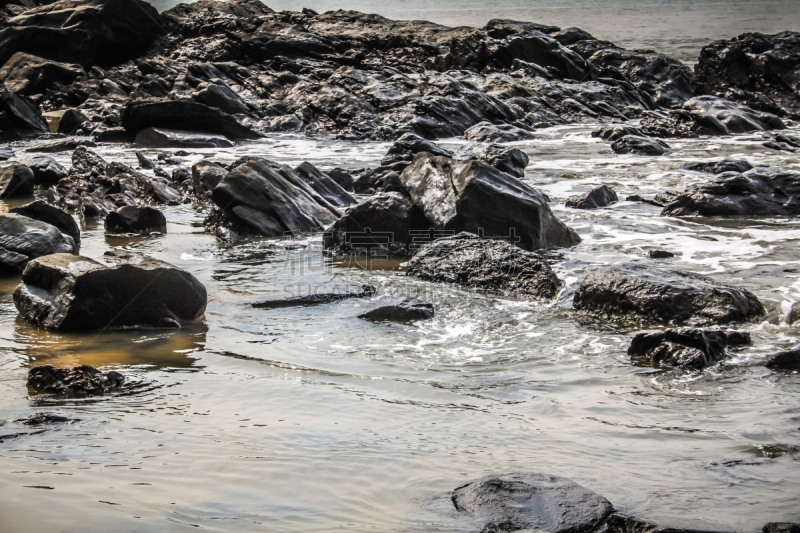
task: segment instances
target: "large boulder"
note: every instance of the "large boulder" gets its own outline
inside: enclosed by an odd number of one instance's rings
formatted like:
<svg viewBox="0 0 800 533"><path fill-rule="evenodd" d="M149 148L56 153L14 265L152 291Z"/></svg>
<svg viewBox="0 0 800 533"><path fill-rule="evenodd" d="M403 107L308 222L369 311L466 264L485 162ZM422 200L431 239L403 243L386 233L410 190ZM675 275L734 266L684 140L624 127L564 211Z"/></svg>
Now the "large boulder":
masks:
<svg viewBox="0 0 800 533"><path fill-rule="evenodd" d="M248 127L240 124L234 117L215 108L196 102L172 100L143 100L130 102L124 106L121 115L121 123L130 136L135 136L147 128L152 128L204 133L221 135L233 140L259 138L258 134Z"/></svg>
<svg viewBox="0 0 800 533"><path fill-rule="evenodd" d="M490 475L471 482L454 490L451 498L458 512L470 516L474 524L473 530L484 532L528 530L552 533L589 533L601 524L606 517L613 512L613 506L607 499L566 478L536 473L515 473L504 475Z"/></svg>
<svg viewBox="0 0 800 533"><path fill-rule="evenodd" d="M33 171L26 165L14 163L0 167L0 198L24 197L33 195L35 182Z"/></svg>
<svg viewBox="0 0 800 533"><path fill-rule="evenodd" d="M582 195L569 198L565 204L566 207L580 209L595 209L608 206L618 201L618 196L614 190L605 185L602 185L593 189Z"/></svg>
<svg viewBox="0 0 800 533"><path fill-rule="evenodd" d="M783 121L774 114L763 111L757 111L744 104L734 102L713 96L697 96L683 103L683 109L696 113L705 113L714 117L722 123L730 133L745 133L754 131L777 130L786 129Z"/></svg>
<svg viewBox="0 0 800 533"><path fill-rule="evenodd" d="M0 215L0 272L4 275L17 275L23 271L31 260L43 256L60 253L72 253L76 248L76 244L70 236L66 235L53 225L16 214Z"/></svg>
<svg viewBox="0 0 800 533"><path fill-rule="evenodd" d="M764 315L764 308L756 296L747 290L720 283L699 274L660 268L643 264L629 263L596 271L585 277L574 294L573 305L576 310L596 318L658 323L681 324L700 326L724 324L751 320Z"/></svg>
<svg viewBox="0 0 800 533"><path fill-rule="evenodd" d="M114 371L102 372L88 365L83 365L67 368L57 368L50 365L44 365L30 369L27 382L27 386L38 393L48 393L62 395L89 395L102 394L107 391L119 388L124 383L125 378L121 373Z"/></svg>
<svg viewBox="0 0 800 533"><path fill-rule="evenodd" d="M49 128L38 107L31 99L23 95L19 95L8 90L4 85L0 84L0 141L3 135L9 138L18 138L24 135L39 134L48 132Z"/></svg>
<svg viewBox="0 0 800 533"><path fill-rule="evenodd" d="M210 193L228 174L228 170L221 165L210 161L202 160L191 167L192 182L195 195L202 198L206 193Z"/></svg>
<svg viewBox="0 0 800 533"><path fill-rule="evenodd" d="M0 69L0 79L4 80L5 86L14 93L30 95L43 93L57 83L68 85L78 77L86 73L80 65L57 62L22 52L16 52Z"/></svg>
<svg viewBox="0 0 800 533"><path fill-rule="evenodd" d="M205 287L190 273L161 261L141 255L120 251L105 252L104 258L111 267L85 257L59 253L39 258L29 263L22 275L22 282L14 292L14 302L21 316L35 325L49 329L68 331L81 331L123 327L179 327L181 322L194 320L202 316L206 308L207 296Z"/></svg>
<svg viewBox="0 0 800 533"><path fill-rule="evenodd" d="M150 127L139 131L135 137L135 143L144 146L166 148L226 148L234 146L233 142L223 135L179 130L164 128L158 128Z"/></svg>
<svg viewBox="0 0 800 533"><path fill-rule="evenodd" d="M326 174L308 162L304 162L294 170L297 175L319 194L333 205L340 208L344 208L357 203L357 200Z"/></svg>
<svg viewBox="0 0 800 533"><path fill-rule="evenodd" d="M75 244L73 252L77 254L81 241L80 229L74 218L64 211L47 203L43 200L36 200L34 202L15 208L9 210L10 213L20 215L49 224L55 227L64 234L70 236L73 240Z"/></svg>
<svg viewBox="0 0 800 533"><path fill-rule="evenodd" d="M439 238L421 247L419 251L408 263L406 269L407 275L428 281L451 283L467 288L520 295L541 299L551 299L557 295L563 285L544 259L537 254L523 250L505 241L485 239L469 233L460 233L452 236Z"/></svg>
<svg viewBox="0 0 800 533"><path fill-rule="evenodd" d="M750 344L750 333L732 330L726 331L714 329L682 328L676 328L650 333L638 333L632 340L627 352L631 359L658 368L671 368L675 367L699 370L711 365L724 357L726 347L731 346Z"/></svg>
<svg viewBox="0 0 800 533"><path fill-rule="evenodd" d="M716 175L705 182L690 186L686 191L671 198L662 211L661 216L691 217L696 216L750 216L754 217L775 216L795 216L800 214L800 174L787 172L771 168L759 167L745 173L733 172L725 172Z"/></svg>
<svg viewBox="0 0 800 533"><path fill-rule="evenodd" d="M162 212L151 207L141 206L126 206L108 214L105 219L105 229L108 234L130 234L149 235L155 232L163 234L167 232L166 219Z"/></svg>
<svg viewBox="0 0 800 533"><path fill-rule="evenodd" d="M458 232L482 233L489 237L510 237L520 247L526 250L568 247L580 242L578 235L554 216L543 195L523 182L481 161L459 161L426 153L415 155L413 162L402 172L400 179L412 202L420 208L433 228Z"/></svg>

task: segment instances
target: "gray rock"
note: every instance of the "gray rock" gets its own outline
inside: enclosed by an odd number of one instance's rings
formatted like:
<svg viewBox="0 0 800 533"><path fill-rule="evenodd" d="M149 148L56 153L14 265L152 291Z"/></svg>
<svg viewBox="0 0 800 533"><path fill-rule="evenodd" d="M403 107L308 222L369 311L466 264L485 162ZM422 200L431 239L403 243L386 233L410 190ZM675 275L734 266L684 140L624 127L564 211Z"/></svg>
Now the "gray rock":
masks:
<svg viewBox="0 0 800 533"><path fill-rule="evenodd" d="M512 142L533 139L534 135L530 131L508 124L493 124L487 121L483 121L466 130L463 135L464 139L475 142L485 143Z"/></svg>
<svg viewBox="0 0 800 533"><path fill-rule="evenodd" d="M193 186L195 194L199 197L203 197L206 192L210 192L228 175L228 170L219 164L209 161L203 160L192 166L191 171Z"/></svg>
<svg viewBox="0 0 800 533"><path fill-rule="evenodd" d="M800 533L800 523L777 522L773 522L765 525L762 529L763 533Z"/></svg>
<svg viewBox="0 0 800 533"><path fill-rule="evenodd" d="M677 328L651 333L638 333L632 340L627 352L633 361L642 363L659 368L671 368L676 367L699 370L711 365L721 360L725 354L725 349L729 346L750 344L750 334L746 332L690 328Z"/></svg>
<svg viewBox="0 0 800 533"><path fill-rule="evenodd" d="M91 395L102 394L107 391L119 388L125 382L125 377L117 371L102 372L88 365L83 365L67 368L57 368L50 365L45 365L30 369L27 383L28 387L39 393L48 393L60 395Z"/></svg>
<svg viewBox="0 0 800 533"><path fill-rule="evenodd" d="M742 173L752 169L752 165L746 161L736 160L730 160L725 159L715 162L708 162L686 163L680 169L713 174L719 174L725 172L737 172Z"/></svg>
<svg viewBox="0 0 800 533"><path fill-rule="evenodd" d="M580 196L573 197L567 200L565 206L569 208L584 209L595 209L608 206L618 201L618 197L615 191L605 185L601 185Z"/></svg>
<svg viewBox="0 0 800 533"><path fill-rule="evenodd" d="M787 351L780 352L769 357L768 361L766 363L766 367L771 369L778 370L796 371L800 370L800 346L799 346Z"/></svg>
<svg viewBox="0 0 800 533"><path fill-rule="evenodd" d="M27 165L16 163L11 163L0 168L0 198L9 198L30 196L33 195L35 180L33 172Z"/></svg>
<svg viewBox="0 0 800 533"><path fill-rule="evenodd" d="M64 211L41 200L37 200L33 202L10 210L9 213L21 215L36 220L55 226L59 230L73 239L75 246L72 252L77 253L81 242L81 235L79 226L73 217Z"/></svg>
<svg viewBox="0 0 800 533"><path fill-rule="evenodd" d="M201 133L182 130L150 127L141 130L136 134L135 143L144 146L182 148L226 148L234 146L233 142L223 135L219 134Z"/></svg>
<svg viewBox="0 0 800 533"><path fill-rule="evenodd" d="M618 154L627 154L631 153L636 155L653 156L659 156L664 154L670 147L664 142L656 139L634 135L624 135L612 143L611 150Z"/></svg>
<svg viewBox="0 0 800 533"><path fill-rule="evenodd" d="M34 176L34 184L47 186L55 184L61 179L66 177L68 173L66 169L52 157L43 155L29 157L19 161L31 168Z"/></svg>
<svg viewBox="0 0 800 533"><path fill-rule="evenodd" d="M136 154L139 165L141 169L150 170L156 168L156 164L145 156L142 152L137 151Z"/></svg>
<svg viewBox="0 0 800 533"><path fill-rule="evenodd" d="M525 169L529 162L528 155L516 148L494 144L484 143L476 143L467 145L458 152L454 158L464 160L476 159L484 162L500 170L518 178L524 178L525 174Z"/></svg>
<svg viewBox="0 0 800 533"><path fill-rule="evenodd" d="M66 235L53 225L16 214L0 215L0 272L4 275L17 275L23 271L31 260L40 257L58 253L72 253L76 248L76 244L70 236Z"/></svg>
<svg viewBox="0 0 800 533"><path fill-rule="evenodd" d="M340 208L344 208L357 203L357 200L328 175L317 168L310 163L305 162L294 169L295 173L317 192L321 196L327 200L333 205Z"/></svg>
<svg viewBox="0 0 800 533"><path fill-rule="evenodd" d="M349 289L343 292L317 293L289 298L265 301L252 304L252 307L258 308L275 309L290 307L316 305L330 303L352 298L364 298L373 296L377 291L374 287L367 285L363 285L355 289Z"/></svg>

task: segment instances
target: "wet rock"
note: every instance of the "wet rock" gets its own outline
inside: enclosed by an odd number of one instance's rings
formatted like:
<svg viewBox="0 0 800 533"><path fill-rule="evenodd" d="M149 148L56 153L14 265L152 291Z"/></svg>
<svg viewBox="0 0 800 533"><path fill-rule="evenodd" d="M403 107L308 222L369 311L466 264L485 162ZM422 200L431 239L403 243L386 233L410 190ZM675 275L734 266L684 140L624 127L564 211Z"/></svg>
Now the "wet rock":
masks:
<svg viewBox="0 0 800 533"><path fill-rule="evenodd" d="M373 296L377 291L374 287L367 285L363 285L355 289L348 288L345 292L318 293L293 297L289 298L265 301L252 304L253 307L258 308L276 309L290 307L316 305L330 303L352 298L364 298Z"/></svg>
<svg viewBox="0 0 800 533"><path fill-rule="evenodd" d="M573 197L567 200L565 206L569 208L584 209L595 209L608 206L618 201L618 197L615 191L605 185L601 185L580 196Z"/></svg>
<svg viewBox="0 0 800 533"><path fill-rule="evenodd" d="M667 113L653 111L644 113L644 117L638 127L645 136L665 138L695 138L702 135L713 136L726 136L732 133L716 116L709 113L695 110L691 112L681 108L671 110Z"/></svg>
<svg viewBox="0 0 800 533"><path fill-rule="evenodd" d="M793 349L788 351L780 352L769 357L768 361L766 363L766 367L775 370L786 370L791 371L800 370L800 347L796 347Z"/></svg>
<svg viewBox="0 0 800 533"><path fill-rule="evenodd" d="M780 522L773 522L765 525L762 529L763 533L800 533L800 524L796 523Z"/></svg>
<svg viewBox="0 0 800 533"><path fill-rule="evenodd" d="M670 147L664 142L656 139L634 135L626 135L619 138L611 144L611 149L618 154L630 154L649 156L659 156L664 154Z"/></svg>
<svg viewBox="0 0 800 533"><path fill-rule="evenodd" d="M720 174L724 172L735 172L742 173L752 169L752 165L746 161L740 160L729 160L725 159L715 162L708 162L686 163L680 169L713 174Z"/></svg>
<svg viewBox="0 0 800 533"><path fill-rule="evenodd" d="M68 151L73 151L80 147L94 147L96 146L95 142L84 139L78 139L71 138L67 139L61 139L36 145L26 149L25 152L54 153Z"/></svg>
<svg viewBox="0 0 800 533"><path fill-rule="evenodd" d="M24 418L16 419L15 422L27 425L49 425L55 423L65 423L74 421L75 420L63 416L46 413L37 413Z"/></svg>
<svg viewBox="0 0 800 533"><path fill-rule="evenodd" d="M295 173L309 185L318 193L336 207L344 208L357 203L357 200L346 191L326 174L318 169L310 163L304 162L295 169Z"/></svg>
<svg viewBox="0 0 800 533"><path fill-rule="evenodd" d="M57 132L66 135L73 135L85 126L90 123L90 120L80 111L73 109L68 109L62 116L59 122Z"/></svg>
<svg viewBox="0 0 800 533"><path fill-rule="evenodd" d="M22 275L22 282L14 292L14 303L23 318L37 326L61 331L82 331L124 327L179 327L181 321L192 321L203 315L207 300L206 289L192 274L161 261L141 255L117 250L105 253L103 258L111 267L85 257L58 253L39 258L29 263Z"/></svg>
<svg viewBox="0 0 800 533"><path fill-rule="evenodd" d="M774 141L768 141L763 143L762 142L762 146L775 150L789 152L794 154L797 150L795 147L787 143L778 142Z"/></svg>
<svg viewBox="0 0 800 533"><path fill-rule="evenodd" d="M95 133L94 141L101 143L122 143L130 141L131 139L126 130L120 127L113 127Z"/></svg>
<svg viewBox="0 0 800 533"><path fill-rule="evenodd" d="M400 171L412 162L416 153L426 152L434 155L438 155L453 158L453 153L414 133L406 133L396 140L382 160L381 165L385 167L390 167L394 170Z"/></svg>
<svg viewBox="0 0 800 533"><path fill-rule="evenodd" d="M17 163L0 166L0 199L29 196L33 195L35 180L33 172L29 166Z"/></svg>
<svg viewBox="0 0 800 533"><path fill-rule="evenodd" d="M464 139L475 142L485 143L512 142L533 139L534 135L530 132L524 129L508 124L494 124L485 121L477 124L466 130L463 135Z"/></svg>
<svg viewBox="0 0 800 533"><path fill-rule="evenodd" d="M60 29L38 26L6 27L0 30L0 64L5 64L16 53L24 53L62 63L77 63L84 67L89 67L95 62L96 42L92 35L85 31L77 29Z"/></svg>
<svg viewBox="0 0 800 533"><path fill-rule="evenodd" d="M467 145L456 154L457 159L465 160L476 159L485 162L501 171L518 178L523 178L525 174L525 169L530 161L527 154L518 149L495 144L481 143Z"/></svg>
<svg viewBox="0 0 800 533"><path fill-rule="evenodd" d="M39 393L45 393L61 395L91 395L102 394L107 391L117 389L122 386L126 378L118 372L114 371L102 372L88 365L84 365L68 368L57 368L50 365L45 365L30 369L28 377L27 386Z"/></svg>
<svg viewBox="0 0 800 533"><path fill-rule="evenodd" d="M665 206L661 215L682 217L701 216L791 216L800 214L800 201L797 196L800 192L800 174L784 172L777 169L760 167L745 173L731 172L723 172L703 183L691 186L671 199Z"/></svg>
<svg viewBox="0 0 800 533"><path fill-rule="evenodd" d="M675 254L671 252L663 250L650 250L647 254L648 257L652 259L662 259L675 257Z"/></svg>
<svg viewBox="0 0 800 533"><path fill-rule="evenodd" d="M167 231L166 219L162 212L156 209L149 207L127 206L119 209L108 214L105 219L105 229L108 234L130 234L149 235L153 233L158 233L165 234Z"/></svg>
<svg viewBox="0 0 800 533"><path fill-rule="evenodd" d="M130 135L139 136L143 130L151 128L163 131L175 130L189 132L219 135L233 140L258 138L259 134L246 126L241 125L234 117L217 109L195 102L170 100L160 101L145 101L133 101L125 105L121 114L122 125Z"/></svg>
<svg viewBox="0 0 800 533"><path fill-rule="evenodd" d="M22 52L16 52L0 69L0 79L4 80L6 88L14 93L27 95L40 94L57 83L68 84L75 80L78 76L85 75L84 69L79 65L63 63L46 59Z"/></svg>
<svg viewBox="0 0 800 533"><path fill-rule="evenodd" d="M613 512L608 518L600 531L604 533L723 533L714 531L706 531L669 527L662 527L654 523L643 520L616 512Z"/></svg>
<svg viewBox="0 0 800 533"><path fill-rule="evenodd" d="M40 134L50 131L37 106L31 99L26 96L17 94L0 85L0 132L9 138L16 139L23 135Z"/></svg>
<svg viewBox="0 0 800 533"><path fill-rule="evenodd" d="M561 44L565 46L568 46L580 41L589 40L595 40L593 36L587 32L579 28L571 27L550 34L551 37L555 39Z"/></svg>
<svg viewBox="0 0 800 533"><path fill-rule="evenodd" d="M723 359L727 346L743 345L751 343L749 333L738 331L727 331L707 329L685 328L677 328L651 333L638 333L633 339L627 352L631 359L658 368L671 368L676 367L699 370L711 365Z"/></svg>
<svg viewBox="0 0 800 533"><path fill-rule="evenodd" d="M683 109L691 112L706 113L715 117L732 133L741 133L779 129L786 129L783 121L774 114L762 111L756 111L746 105L711 96L697 96L684 103Z"/></svg>
<svg viewBox="0 0 800 533"><path fill-rule="evenodd" d="M228 174L228 170L219 164L212 162L203 160L192 166L191 171L194 193L199 197L203 197L206 193L210 193Z"/></svg>
<svg viewBox="0 0 800 533"><path fill-rule="evenodd" d="M15 157L15 154L13 150L6 146L2 146L1 148L0 146L0 161L5 161L7 160Z"/></svg>
<svg viewBox="0 0 800 533"><path fill-rule="evenodd" d="M433 228L458 232L464 231L473 233L484 232L487 236L500 238L511 237L516 245L526 250L566 247L579 243L581 238L554 216L542 194L521 181L480 161L459 161L426 153L415 155L413 162L401 174L400 179L412 202L420 208Z"/></svg>
<svg viewBox="0 0 800 533"><path fill-rule="evenodd" d="M48 156L32 156L21 160L20 162L26 165L32 170L34 178L34 184L47 186L55 184L61 179L67 176L67 170L53 158Z"/></svg>
<svg viewBox="0 0 800 533"><path fill-rule="evenodd" d="M135 143L143 146L181 148L226 148L234 146L233 142L223 135L215 134L201 133L172 129L151 127L139 131L135 138Z"/></svg>
<svg viewBox="0 0 800 533"><path fill-rule="evenodd" d="M137 160L141 169L150 170L154 169L157 165L152 161L145 156L142 152L137 151L136 154Z"/></svg>
<svg viewBox="0 0 800 533"><path fill-rule="evenodd" d="M406 322L420 320L427 320L433 318L434 314L434 308L432 303L408 300L404 300L397 304L379 307L358 316L361 319L379 322L381 321Z"/></svg>
<svg viewBox="0 0 800 533"><path fill-rule="evenodd" d="M536 299L550 299L556 296L563 285L544 260L537 254L523 250L507 242L500 240L483 239L473 234L463 232L456 235L439 238L421 247L419 251L407 264L406 274L423 280L456 284L465 288L501 292L532 297Z"/></svg>
<svg viewBox="0 0 800 533"><path fill-rule="evenodd" d="M328 176L341 186L344 190L349 192L353 192L353 183L354 179L352 175L347 171L339 168L335 168L326 172Z"/></svg>
<svg viewBox="0 0 800 533"><path fill-rule="evenodd" d="M453 493L452 500L457 510L472 517L477 531L505 531L528 530L547 531L551 533L587 533L593 530L614 510L612 504L603 497L563 477L534 473L515 473L500 476L492 475L481 478L456 489Z"/></svg>
<svg viewBox="0 0 800 533"><path fill-rule="evenodd" d="M80 229L74 218L64 211L41 200L37 200L33 202L17 208L10 209L8 213L17 214L23 216L49 224L55 227L64 234L72 238L75 245L72 252L77 253L81 242L81 236Z"/></svg>
<svg viewBox="0 0 800 533"><path fill-rule="evenodd" d="M591 272L580 284L573 298L573 309L597 318L611 320L616 319L640 322L683 324L702 326L747 321L764 315L764 309L757 297L747 290L720 283L702 275L641 264L630 263Z"/></svg>
<svg viewBox="0 0 800 533"><path fill-rule="evenodd" d="M624 124L614 124L612 125L604 125L592 131L591 136L594 137L598 137L606 141L614 142L626 136L646 137L640 130L632 126Z"/></svg>
<svg viewBox="0 0 800 533"><path fill-rule="evenodd" d="M66 235L53 225L16 214L0 215L0 275L17 275L22 272L30 261L36 258L56 253L71 253L76 249L76 245L72 238Z"/></svg>
<svg viewBox="0 0 800 533"><path fill-rule="evenodd" d="M408 198L397 192L377 193L349 209L328 230L323 237L324 248L330 254L335 256L366 255L378 257L399 258L411 256L421 245L420 236L427 242L430 226L421 210L412 204Z"/></svg>

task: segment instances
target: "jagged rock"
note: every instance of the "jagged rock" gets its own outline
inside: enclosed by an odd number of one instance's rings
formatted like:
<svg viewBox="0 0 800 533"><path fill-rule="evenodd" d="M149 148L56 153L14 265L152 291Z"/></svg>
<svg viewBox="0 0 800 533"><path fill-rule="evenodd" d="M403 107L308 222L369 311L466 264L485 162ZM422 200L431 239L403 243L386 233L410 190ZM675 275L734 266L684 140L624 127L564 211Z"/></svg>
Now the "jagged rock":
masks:
<svg viewBox="0 0 800 533"><path fill-rule="evenodd" d="M67 368L57 368L49 365L30 368L28 377L27 386L39 393L48 393L62 395L85 395L102 394L109 390L118 389L125 381L125 377L117 371L102 372L88 365L83 365Z"/></svg>
<svg viewBox="0 0 800 533"><path fill-rule="evenodd" d="M157 165L152 161L145 156L142 152L137 151L136 154L137 160L141 169L150 170L155 169Z"/></svg>
<svg viewBox="0 0 800 533"><path fill-rule="evenodd" d="M626 136L647 137L640 130L632 126L624 124L614 124L612 125L604 125L592 131L591 136L594 137L598 137L606 141L614 142Z"/></svg>
<svg viewBox="0 0 800 533"><path fill-rule="evenodd" d="M414 133L405 133L395 141L380 163L384 167L391 167L393 170L400 171L412 162L414 157L417 153L426 152L435 155L439 155L453 158L453 153Z"/></svg>
<svg viewBox="0 0 800 533"><path fill-rule="evenodd" d="M41 94L56 83L68 85L78 77L86 74L80 65L62 63L46 59L22 52L16 52L0 69L0 79L4 80L6 88L14 93L28 95Z"/></svg>
<svg viewBox="0 0 800 533"><path fill-rule="evenodd" d="M546 531L552 533L590 533L614 510L612 504L603 497L563 477L534 473L514 473L505 475L490 475L471 482L454 490L452 500L458 512L469 515L474 523L473 529L486 532L527 530Z"/></svg>
<svg viewBox="0 0 800 533"><path fill-rule="evenodd" d="M719 361L724 357L727 346L750 344L750 334L745 332L689 328L678 328L652 333L638 333L632 340L627 352L632 360L645 363L652 367L669 368L676 367L699 370Z"/></svg>
<svg viewBox="0 0 800 533"><path fill-rule="evenodd" d="M507 242L499 240L482 239L476 235L462 232L456 235L439 238L421 247L419 251L407 264L406 274L428 281L451 283L472 289L495 291L532 297L536 299L550 299L556 296L563 285L544 260L535 253L523 250Z"/></svg>
<svg viewBox="0 0 800 533"><path fill-rule="evenodd" d="M135 137L136 144L153 147L188 148L226 148L234 146L233 142L223 135L178 130L163 128L156 128L153 127L140 130Z"/></svg>
<svg viewBox="0 0 800 533"><path fill-rule="evenodd" d="M22 282L13 293L15 306L24 318L35 325L49 329L68 331L81 331L123 327L180 327L180 322L195 320L204 314L207 298L206 289L192 274L161 261L141 255L117 250L105 253L103 258L113 266L108 266L88 258L60 253L38 258L30 262L23 272Z"/></svg>
<svg viewBox="0 0 800 533"><path fill-rule="evenodd" d="M203 197L207 192L209 193L228 175L228 170L217 163L202 160L191 167L191 173L194 193L199 197Z"/></svg>
<svg viewBox="0 0 800 533"><path fill-rule="evenodd" d="M675 254L671 252L663 250L650 250L647 254L648 257L652 259L663 259L675 257Z"/></svg>
<svg viewBox="0 0 800 533"><path fill-rule="evenodd" d="M724 172L735 172L742 173L752 169L752 165L746 161L730 160L725 159L715 162L708 162L686 163L680 169L713 174L720 174Z"/></svg>
<svg viewBox="0 0 800 533"><path fill-rule="evenodd" d="M624 135L612 143L611 148L616 154L627 154L631 153L636 155L653 156L658 156L662 155L669 149L669 145L660 140L647 137L642 137L635 135Z"/></svg>
<svg viewBox="0 0 800 533"><path fill-rule="evenodd" d="M618 201L618 197L615 191L605 185L601 185L580 196L576 196L568 199L565 205L566 207L580 209L595 209L608 206Z"/></svg>
<svg viewBox="0 0 800 533"><path fill-rule="evenodd" d="M48 156L33 156L20 160L22 164L26 165L32 170L34 178L34 184L47 186L55 184L61 179L67 176L67 170L53 158Z"/></svg>
<svg viewBox="0 0 800 533"><path fill-rule="evenodd" d="M691 112L708 114L716 118L727 128L730 133L743 133L755 131L776 130L786 129L782 119L771 113L754 110L746 105L712 96L697 96L683 103L683 109Z"/></svg>
<svg viewBox="0 0 800 533"><path fill-rule="evenodd" d="M659 323L682 324L701 326L747 321L764 315L763 305L750 291L717 282L707 277L687 272L665 269L643 264L628 263L595 271L586 276L576 291L573 300L574 309L597 318Z"/></svg>
<svg viewBox="0 0 800 533"><path fill-rule="evenodd" d="M76 244L70 236L66 235L53 225L16 214L0 215L0 272L4 275L17 275L22 272L30 261L39 257L57 253L72 253L76 248Z"/></svg>
<svg viewBox="0 0 800 533"><path fill-rule="evenodd" d="M358 316L361 319L378 322L383 321L404 322L420 320L427 320L433 318L434 314L434 308L432 303L408 300L404 300L394 305L383 306L372 310Z"/></svg>
<svg viewBox="0 0 800 533"><path fill-rule="evenodd" d="M554 216L541 193L513 177L483 162L473 161L462 162L426 153L419 153L401 175L400 179L412 202L420 208L432 227L439 230L464 231L476 233L484 231L486 236L499 238L510 237L520 247L526 250L566 247L579 243L581 238Z"/></svg>
<svg viewBox="0 0 800 533"><path fill-rule="evenodd" d="M42 200L37 200L33 202L10 210L9 213L21 215L51 225L55 227L64 234L69 236L73 239L74 243L73 253L77 253L81 242L81 236L80 229L74 218L64 211L58 208L53 206Z"/></svg>
<svg viewBox="0 0 800 533"><path fill-rule="evenodd" d="M15 94L0 84L0 132L11 138L19 138L20 134L27 135L44 133L49 131L47 124L35 103L27 96Z"/></svg>
<svg viewBox="0 0 800 533"><path fill-rule="evenodd" d="M220 135L233 140L256 138L260 136L251 129L240 124L234 117L217 109L195 102L171 100L157 101L144 100L131 102L125 105L121 114L122 125L129 134L138 137L143 130L150 128L166 131L173 130L209 134Z"/></svg>
<svg viewBox="0 0 800 533"><path fill-rule="evenodd" d="M294 169L295 173L324 198L337 207L344 208L357 203L355 199L337 183L326 174L315 167L311 163L305 162Z"/></svg>
<svg viewBox="0 0 800 533"><path fill-rule="evenodd" d="M85 125L91 121L80 111L73 109L68 109L62 116L59 122L57 132L66 135L74 135L77 131L85 126Z"/></svg>
<svg viewBox="0 0 800 533"><path fill-rule="evenodd" d="M343 188L345 191L352 192L354 191L353 184L354 179L351 173L345 170L337 168L327 171L326 174Z"/></svg>
<svg viewBox="0 0 800 533"><path fill-rule="evenodd" d="M775 370L787 370L791 371L800 370L800 347L795 347L794 349L787 351L780 352L769 357L768 361L766 363L766 367Z"/></svg>
<svg viewBox="0 0 800 533"><path fill-rule="evenodd" d="M595 40L593 36L587 32L579 28L573 27L559 30L554 33L550 33L550 36L556 40L561 44L565 46L568 46L580 41L589 40Z"/></svg>
<svg viewBox="0 0 800 533"><path fill-rule="evenodd" d="M80 419L72 419L63 416L46 413L37 413L24 418L16 419L15 422L27 425L49 425L55 423L65 423L74 421Z"/></svg>
<svg viewBox="0 0 800 533"><path fill-rule="evenodd" d="M502 171L519 178L524 178L526 168L529 162L528 155L518 149L495 144L479 143L467 145L456 154L455 158L464 160L475 159L482 161Z"/></svg>
<svg viewBox="0 0 800 533"><path fill-rule="evenodd" d="M27 165L15 163L0 167L0 199L29 196L33 195L35 180L33 171Z"/></svg>
<svg viewBox="0 0 800 533"><path fill-rule="evenodd" d="M363 285L355 289L349 289L344 292L322 293L318 293L282 299L265 301L252 304L253 307L258 308L276 309L281 308L301 306L316 305L335 302L352 298L364 298L373 296L376 292L376 288L368 285Z"/></svg>
<svg viewBox="0 0 800 533"><path fill-rule="evenodd" d="M0 30L0 64L6 64L15 53L24 53L62 63L76 63L87 68L94 64L96 52L96 41L90 33L81 29L60 29L38 26L24 26L22 27L7 27Z"/></svg>
<svg viewBox="0 0 800 533"><path fill-rule="evenodd" d="M163 234L167 232L166 218L161 211L150 207L128 206L119 209L108 214L105 219L105 229L108 234L130 234L149 235L155 232Z"/></svg>
<svg viewBox="0 0 800 533"><path fill-rule="evenodd" d="M475 142L485 143L510 142L533 139L534 137L532 133L519 127L508 124L495 124L485 121L477 124L466 130L463 135L464 139Z"/></svg>
<svg viewBox="0 0 800 533"><path fill-rule="evenodd" d="M763 533L800 533L800 524L796 523L780 522L773 522L765 525L762 529Z"/></svg>

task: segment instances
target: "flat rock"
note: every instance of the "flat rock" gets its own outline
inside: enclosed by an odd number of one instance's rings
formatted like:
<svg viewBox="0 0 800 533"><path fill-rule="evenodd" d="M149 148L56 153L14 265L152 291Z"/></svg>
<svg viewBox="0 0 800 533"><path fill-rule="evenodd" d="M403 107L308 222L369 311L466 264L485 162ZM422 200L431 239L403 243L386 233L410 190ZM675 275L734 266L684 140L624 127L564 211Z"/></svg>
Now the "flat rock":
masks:
<svg viewBox="0 0 800 533"><path fill-rule="evenodd" d="M687 163L682 165L681 169L712 174L719 174L725 172L737 172L742 173L752 169L753 167L749 162L741 160L730 160L724 159L716 162L705 162Z"/></svg>
<svg viewBox="0 0 800 533"><path fill-rule="evenodd" d="M750 340L750 334L746 332L691 328L677 328L650 333L638 333L633 339L627 352L633 361L642 363L658 368L671 368L675 367L699 370L718 362L724 357L726 347L731 346L749 344Z"/></svg>
<svg viewBox="0 0 800 533"><path fill-rule="evenodd" d="M105 229L108 234L128 234L149 235L153 233L158 233L165 234L167 230L166 218L162 212L151 207L143 206L127 206L119 209L108 214L105 219Z"/></svg>
<svg viewBox="0 0 800 533"><path fill-rule="evenodd" d="M608 206L618 201L618 197L615 191L605 185L601 185L580 196L571 197L564 205L569 208L584 209L595 209Z"/></svg>
<svg viewBox="0 0 800 533"><path fill-rule="evenodd" d="M125 382L125 377L117 371L102 372L88 365L84 365L68 368L57 368L50 365L45 365L30 369L28 377L27 386L39 393L47 393L61 395L93 395L102 394L107 391L119 388Z"/></svg>
<svg viewBox="0 0 800 533"><path fill-rule="evenodd" d="M379 322L384 321L402 322L431 319L434 315L434 308L432 303L406 300L397 304L379 307L357 316L362 319Z"/></svg>
<svg viewBox="0 0 800 533"><path fill-rule="evenodd" d="M60 253L71 254L76 248L76 244L70 236L66 235L53 225L17 214L0 215L0 272L4 275L17 275L23 271L31 260L44 256Z"/></svg>
<svg viewBox="0 0 800 533"><path fill-rule="evenodd" d="M135 137L135 143L144 146L167 148L228 148L234 146L233 142L223 135L217 134L194 132L174 129L150 127L140 130Z"/></svg>

